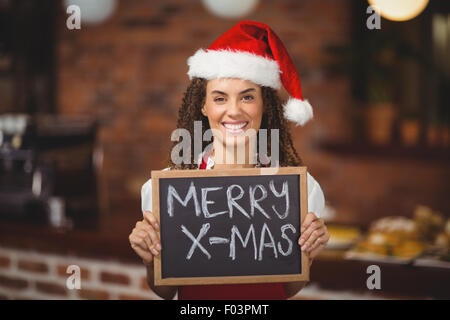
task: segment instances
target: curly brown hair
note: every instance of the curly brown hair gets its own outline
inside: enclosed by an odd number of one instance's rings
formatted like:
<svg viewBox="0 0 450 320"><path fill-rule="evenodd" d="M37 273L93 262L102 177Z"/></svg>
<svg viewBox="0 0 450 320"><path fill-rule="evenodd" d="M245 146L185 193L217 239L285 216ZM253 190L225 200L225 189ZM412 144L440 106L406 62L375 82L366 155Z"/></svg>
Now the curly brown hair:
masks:
<svg viewBox="0 0 450 320"><path fill-rule="evenodd" d="M267 137L268 141L267 152L269 153L271 149L271 134L270 129L279 129L279 166L302 166L302 161L295 149L290 132L288 122L283 115L282 103L276 91L269 87L261 86L261 90L263 101L263 115L260 129L268 129ZM188 130L191 138L190 146L194 146L194 121L201 121L202 125L202 136L210 128L208 118L202 114L201 109L205 102L207 80L200 78L193 78L184 95L181 108L179 110L178 115L177 128ZM169 153L168 165L170 169L197 169L198 165L193 160L197 160L198 155L194 155L192 147L188 148L190 163L175 164L172 159ZM202 141L202 151L207 145L209 141ZM173 147L180 142L175 141Z"/></svg>

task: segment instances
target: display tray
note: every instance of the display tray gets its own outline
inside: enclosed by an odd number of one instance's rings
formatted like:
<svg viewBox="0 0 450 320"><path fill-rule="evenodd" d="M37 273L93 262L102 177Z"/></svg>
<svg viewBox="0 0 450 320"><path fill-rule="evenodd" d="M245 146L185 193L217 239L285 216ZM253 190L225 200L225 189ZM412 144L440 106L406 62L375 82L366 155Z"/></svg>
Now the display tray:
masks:
<svg viewBox="0 0 450 320"><path fill-rule="evenodd" d="M409 258L390 256L386 256L370 252L358 252L350 250L344 254L344 258L348 260L358 260L378 262L384 263L401 264L405 265L413 263L415 258Z"/></svg>

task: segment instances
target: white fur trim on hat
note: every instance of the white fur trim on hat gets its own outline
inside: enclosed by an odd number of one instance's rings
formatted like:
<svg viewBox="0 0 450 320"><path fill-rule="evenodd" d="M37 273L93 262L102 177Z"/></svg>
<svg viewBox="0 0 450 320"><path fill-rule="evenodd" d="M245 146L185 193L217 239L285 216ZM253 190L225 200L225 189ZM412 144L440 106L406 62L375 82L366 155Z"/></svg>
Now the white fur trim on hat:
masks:
<svg viewBox="0 0 450 320"><path fill-rule="evenodd" d="M207 50L199 49L194 55L188 58L187 63L189 67L188 75L191 80L195 77L203 78L209 80L220 78L238 78L251 81L258 85L270 87L277 90L281 87L280 76L281 71L276 61L252 53L241 51L217 50Z"/></svg>
<svg viewBox="0 0 450 320"><path fill-rule="evenodd" d="M313 118L313 112L312 107L307 100L303 100L297 99L290 97L284 106L284 117L289 120L296 123L298 125L302 126L311 119Z"/></svg>

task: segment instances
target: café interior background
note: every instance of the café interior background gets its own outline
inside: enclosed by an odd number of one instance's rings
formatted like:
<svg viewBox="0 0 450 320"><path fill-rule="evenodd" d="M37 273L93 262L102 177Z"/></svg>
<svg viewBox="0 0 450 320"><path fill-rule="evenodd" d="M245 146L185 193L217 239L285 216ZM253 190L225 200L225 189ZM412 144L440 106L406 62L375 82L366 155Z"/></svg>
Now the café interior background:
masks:
<svg viewBox="0 0 450 320"><path fill-rule="evenodd" d="M153 170L165 168L170 146L170 135L176 125L177 111L188 83L186 59L199 48L204 48L241 19L265 22L278 34L294 61L300 75L304 94L314 107L315 119L303 127L291 127L296 149L310 172L322 185L327 205L324 216L332 237L328 246L311 268L311 283L294 299L449 298L450 184L450 120L449 116L450 36L449 2L434 0L399 1L399 8L390 8L388 1L369 1L386 9L378 24L366 0L254 0L250 1L140 0L57 1L53 0L0 0L0 298L12 299L157 299L146 284L144 266L129 246L128 235L140 217L140 189ZM382 271L381 290L369 290L366 285L367 265L378 264ZM81 289L72 290L66 286L69 265L81 267ZM67 7L73 3L81 7L81 29L69 29Z"/></svg>

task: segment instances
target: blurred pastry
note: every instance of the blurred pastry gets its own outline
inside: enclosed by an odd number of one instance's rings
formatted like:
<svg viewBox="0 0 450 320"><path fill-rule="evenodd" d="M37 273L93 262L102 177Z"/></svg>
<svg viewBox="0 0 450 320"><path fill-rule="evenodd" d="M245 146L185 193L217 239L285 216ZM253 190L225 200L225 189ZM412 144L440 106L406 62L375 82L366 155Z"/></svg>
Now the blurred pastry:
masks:
<svg viewBox="0 0 450 320"><path fill-rule="evenodd" d="M360 230L358 228L345 226L330 225L327 228L330 235L330 238L327 244L327 249L340 249L347 248L355 244L356 241L360 238L361 234Z"/></svg>
<svg viewBox="0 0 450 320"><path fill-rule="evenodd" d="M414 221L405 217L397 216L393 216L382 218L376 221L371 225L370 230L372 232L381 232L387 234L393 235L397 238L413 238L417 237L416 225Z"/></svg>
<svg viewBox="0 0 450 320"><path fill-rule="evenodd" d="M436 247L443 248L449 248L450 246L450 237L448 234L444 233L440 233L436 238L434 244Z"/></svg>
<svg viewBox="0 0 450 320"><path fill-rule="evenodd" d="M392 255L397 257L408 258L413 258L418 256L423 252L425 248L424 244L417 241L407 240L402 242L401 242L392 248Z"/></svg>
<svg viewBox="0 0 450 320"><path fill-rule="evenodd" d="M362 253L366 253L403 258L412 258L421 254L426 247L419 240L418 232L414 220L399 216L392 216L379 219L371 224L369 231L364 241L357 244L355 251Z"/></svg>
<svg viewBox="0 0 450 320"><path fill-rule="evenodd" d="M437 235L434 242L434 247L444 254L446 254L450 249L450 219L448 219L446 223L445 230Z"/></svg>
<svg viewBox="0 0 450 320"><path fill-rule="evenodd" d="M444 231L446 227L444 219L442 214L436 211L433 211L430 207L420 205L415 208L414 214L414 219L419 237L422 241L429 242L434 242L437 235Z"/></svg>

